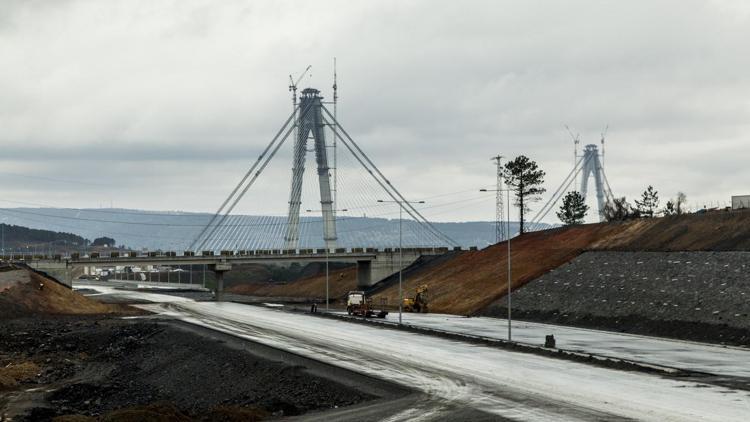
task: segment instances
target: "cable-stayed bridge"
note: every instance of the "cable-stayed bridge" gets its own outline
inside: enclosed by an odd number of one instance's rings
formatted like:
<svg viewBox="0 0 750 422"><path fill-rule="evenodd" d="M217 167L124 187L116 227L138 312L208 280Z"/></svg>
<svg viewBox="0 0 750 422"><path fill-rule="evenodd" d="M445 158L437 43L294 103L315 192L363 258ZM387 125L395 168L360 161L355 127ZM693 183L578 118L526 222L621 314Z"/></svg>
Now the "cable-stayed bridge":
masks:
<svg viewBox="0 0 750 422"><path fill-rule="evenodd" d="M33 257L31 266L58 274L69 281L74 269L100 266L172 265L207 265L216 273L220 292L223 274L235 265L251 263L273 263L312 262L324 259L357 264L358 285L368 286L411 264L422 255L439 254L457 247L458 243L435 227L418 209L418 201L410 201L398 190L326 107L318 90L309 88L302 91L299 101L295 98L293 111L206 224L201 227L188 247L182 252L129 253L124 255L113 253L109 256L75 254L66 258ZM399 214L406 216L406 225L399 220L399 246L379 249L365 246L342 248L338 247L340 228L346 225L346 212L384 206L398 207ZM253 197L252 189L263 177L269 165L289 138L293 138L290 188L286 217L267 216L254 219L233 213L243 200L264 202L264 198ZM314 153L315 177L305 177L308 153ZM319 213L320 219L301 217L303 211L312 214Z"/></svg>
<svg viewBox="0 0 750 422"><path fill-rule="evenodd" d="M405 198L326 107L318 89L307 88L303 90L291 113L274 136L227 197L207 224L199 232L188 248L192 251L249 249L259 246L291 250L309 247L300 240L315 242L308 233L320 232L323 245L329 250L337 247L339 220L346 219L347 213L363 209L371 209L375 204L388 202L399 208L410 222L401 237L408 245L417 247L458 246L457 242L440 231L420 212L417 205ZM293 138L290 188L286 218L271 217L250 222L232 213L243 200L258 201L264 198L252 198L252 188L262 179L264 172L289 138ZM307 156L314 152L314 177L305 177L305 172L312 173L307 167ZM320 220L301 220L302 212L319 214Z"/></svg>

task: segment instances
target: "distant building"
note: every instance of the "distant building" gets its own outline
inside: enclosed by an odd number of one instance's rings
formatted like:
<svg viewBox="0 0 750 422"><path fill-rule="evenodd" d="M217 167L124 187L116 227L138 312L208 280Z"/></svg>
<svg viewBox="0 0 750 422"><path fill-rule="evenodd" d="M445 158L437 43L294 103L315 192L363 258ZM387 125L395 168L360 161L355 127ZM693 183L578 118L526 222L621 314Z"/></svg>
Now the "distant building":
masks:
<svg viewBox="0 0 750 422"><path fill-rule="evenodd" d="M750 195L741 195L739 196L732 196L732 208L733 210L744 209L750 209Z"/></svg>

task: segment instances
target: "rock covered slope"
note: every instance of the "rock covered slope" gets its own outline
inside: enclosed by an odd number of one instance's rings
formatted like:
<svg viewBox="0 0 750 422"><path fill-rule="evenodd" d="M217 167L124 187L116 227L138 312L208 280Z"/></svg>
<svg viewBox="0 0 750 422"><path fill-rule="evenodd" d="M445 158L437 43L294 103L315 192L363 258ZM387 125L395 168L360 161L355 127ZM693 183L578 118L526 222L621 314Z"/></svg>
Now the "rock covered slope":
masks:
<svg viewBox="0 0 750 422"><path fill-rule="evenodd" d="M739 251L725 252L623 252L603 251L584 253L568 264L561 266L518 289L512 295L513 311L517 318L668 337L750 346L750 252ZM484 311L487 315L506 315L505 303L501 300Z"/></svg>

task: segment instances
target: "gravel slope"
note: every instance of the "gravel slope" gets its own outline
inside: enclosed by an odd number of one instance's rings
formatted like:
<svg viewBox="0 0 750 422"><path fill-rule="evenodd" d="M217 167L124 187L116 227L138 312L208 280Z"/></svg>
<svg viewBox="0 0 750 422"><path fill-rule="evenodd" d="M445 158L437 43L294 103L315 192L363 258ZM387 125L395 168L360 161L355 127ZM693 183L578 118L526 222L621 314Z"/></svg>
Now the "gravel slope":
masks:
<svg viewBox="0 0 750 422"><path fill-rule="evenodd" d="M523 319L570 324L704 341L723 342L740 345L750 345L750 252L586 252L567 264L557 268L516 290L512 296L514 316ZM483 314L503 316L507 313L504 298L486 310Z"/></svg>

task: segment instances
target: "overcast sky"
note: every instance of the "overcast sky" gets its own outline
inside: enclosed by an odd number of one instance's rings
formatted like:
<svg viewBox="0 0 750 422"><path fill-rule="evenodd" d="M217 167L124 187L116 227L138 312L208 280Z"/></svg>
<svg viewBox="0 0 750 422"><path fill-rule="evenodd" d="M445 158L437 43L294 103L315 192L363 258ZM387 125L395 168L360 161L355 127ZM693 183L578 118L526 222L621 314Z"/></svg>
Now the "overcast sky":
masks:
<svg viewBox="0 0 750 422"><path fill-rule="evenodd" d="M318 87L330 100L333 56L338 57L339 121L406 196L431 202L425 214L438 221L489 220L494 216L492 197L481 199L476 190L494 183L491 155L529 155L547 172L545 187L552 193L572 168L573 144L563 124L580 133L583 143L596 143L608 123L605 166L614 195L634 198L650 183L666 198L684 190L692 206L729 202L731 195L750 194L750 7L746 1L314 1L1 1L0 6L0 200L0 208L30 203L67 207L122 207L155 210L214 211L291 112L288 74L299 75L309 63L313 71L300 85ZM238 210L247 213L285 213L290 175L289 153L280 154Z"/></svg>

